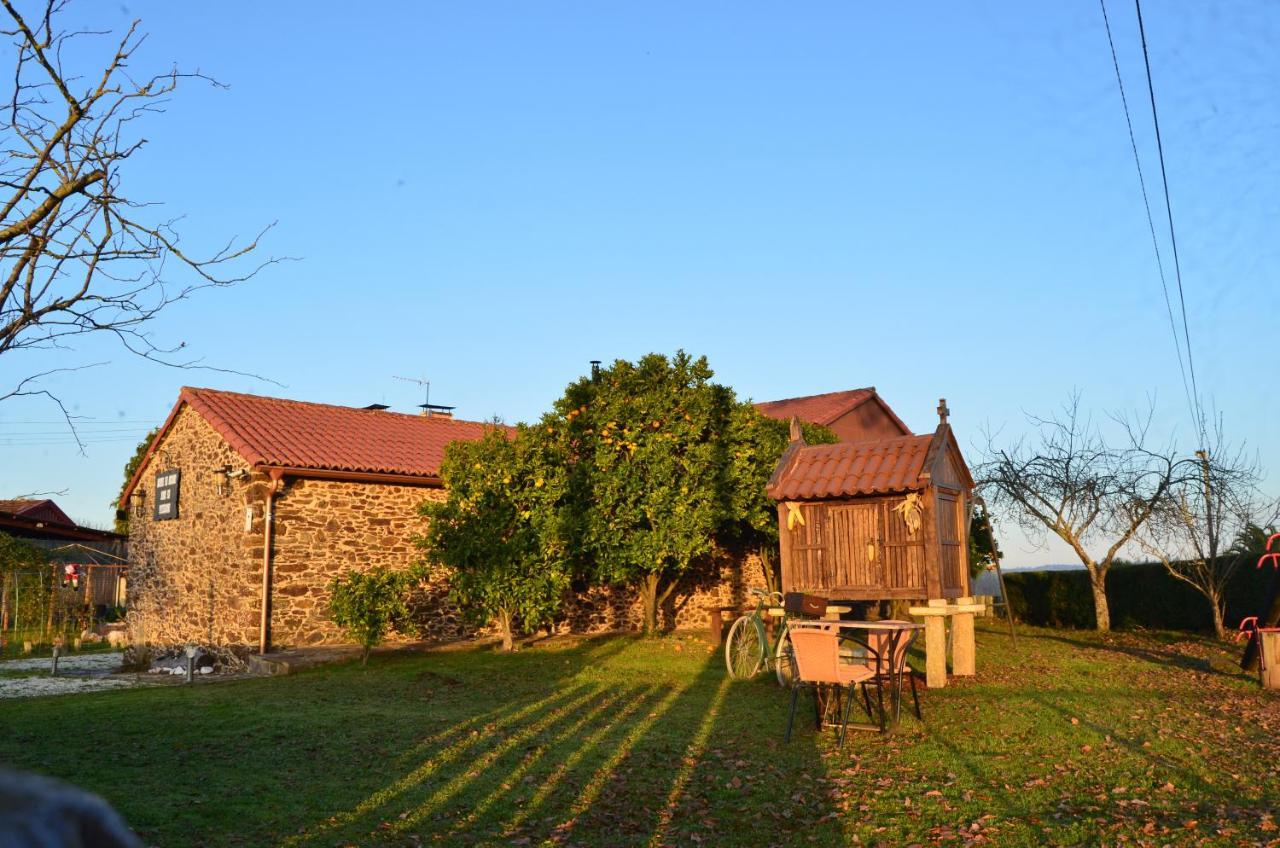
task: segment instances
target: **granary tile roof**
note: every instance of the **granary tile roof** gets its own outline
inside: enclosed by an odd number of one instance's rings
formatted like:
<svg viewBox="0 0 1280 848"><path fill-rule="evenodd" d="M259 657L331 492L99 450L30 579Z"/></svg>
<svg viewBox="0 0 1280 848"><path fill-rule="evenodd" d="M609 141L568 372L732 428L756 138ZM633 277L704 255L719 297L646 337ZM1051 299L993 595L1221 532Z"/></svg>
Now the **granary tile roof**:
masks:
<svg viewBox="0 0 1280 848"><path fill-rule="evenodd" d="M184 404L200 414L250 465L305 471L351 472L426 478L437 478L446 445L456 440L478 440L496 425L435 416L431 417L299 401L184 386L175 407L151 446L154 451ZM150 457L149 452L122 496L122 503L128 499Z"/></svg>
<svg viewBox="0 0 1280 848"><path fill-rule="evenodd" d="M812 445L800 445L770 482L767 493L775 500L791 500L902 492L921 488L920 477L925 468L936 433L918 436L909 436L865 442Z"/></svg>

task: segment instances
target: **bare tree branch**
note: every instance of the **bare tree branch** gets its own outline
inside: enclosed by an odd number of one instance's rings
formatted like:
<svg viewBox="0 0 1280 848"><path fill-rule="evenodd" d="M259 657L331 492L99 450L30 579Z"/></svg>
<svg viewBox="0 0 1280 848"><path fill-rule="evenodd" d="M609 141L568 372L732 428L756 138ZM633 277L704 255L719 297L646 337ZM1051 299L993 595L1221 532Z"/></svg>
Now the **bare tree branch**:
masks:
<svg viewBox="0 0 1280 848"><path fill-rule="evenodd" d="M993 508L1032 532L1048 530L1068 544L1087 570L1092 584L1098 630L1110 630L1110 618L1105 589L1106 576L1122 550L1132 542L1174 484L1188 474L1186 463L1178 460L1171 449L1155 450L1147 445L1154 404L1145 415L1134 418L1112 416L1126 436L1123 444L1111 445L1081 408L1079 391L1072 393L1059 411L1047 417L1026 415L1036 434L1006 447L996 447L994 437L988 433L984 462L978 467L978 483Z"/></svg>
<svg viewBox="0 0 1280 848"><path fill-rule="evenodd" d="M123 165L147 143L133 132L142 119L163 112L164 104L182 83L193 81L221 85L203 73L174 70L136 78L130 64L144 39L135 20L118 39L109 40L110 54L96 61L88 51L110 33L58 29L63 0L45 0L38 17L25 18L13 0L0 0L11 25L0 28L12 41L14 61L0 151L0 354L64 347L76 337L96 333L113 334L128 352L177 368L207 368L197 362L172 358L185 345L165 346L154 341L146 326L166 308L204 289L230 286L248 280L279 258L253 259L269 226L247 241L231 240L210 255L197 255L181 244L176 219L156 219L149 214L155 204L131 197L123 188ZM0 400L23 395L55 396L34 384L46 372L24 379L22 390L0 395ZM67 67L96 67L83 77Z"/></svg>
<svg viewBox="0 0 1280 848"><path fill-rule="evenodd" d="M1280 502L1263 494L1261 487L1263 476L1258 460L1242 446L1232 446L1224 439L1220 415L1214 428L1212 444L1187 463L1198 472L1175 481L1157 505L1139 538L1142 549L1160 561L1171 575L1196 589L1210 604L1215 632L1219 638L1225 638L1225 592L1229 582L1240 566L1256 557L1246 540L1259 528L1273 528L1280 519Z"/></svg>

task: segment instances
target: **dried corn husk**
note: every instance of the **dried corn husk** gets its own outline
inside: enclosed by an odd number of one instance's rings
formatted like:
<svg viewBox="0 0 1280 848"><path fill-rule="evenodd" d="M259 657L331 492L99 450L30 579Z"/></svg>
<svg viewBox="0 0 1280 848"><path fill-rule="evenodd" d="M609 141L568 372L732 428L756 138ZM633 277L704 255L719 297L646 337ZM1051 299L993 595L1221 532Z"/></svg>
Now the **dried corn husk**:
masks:
<svg viewBox="0 0 1280 848"><path fill-rule="evenodd" d="M919 493L912 492L906 495L903 501L893 507L893 511L898 512L906 525L910 534L915 535L921 528L923 508Z"/></svg>
<svg viewBox="0 0 1280 848"><path fill-rule="evenodd" d="M786 504L787 510L787 526L788 530L794 530L798 526L804 526L806 522L800 508L800 504L796 502L789 502Z"/></svg>

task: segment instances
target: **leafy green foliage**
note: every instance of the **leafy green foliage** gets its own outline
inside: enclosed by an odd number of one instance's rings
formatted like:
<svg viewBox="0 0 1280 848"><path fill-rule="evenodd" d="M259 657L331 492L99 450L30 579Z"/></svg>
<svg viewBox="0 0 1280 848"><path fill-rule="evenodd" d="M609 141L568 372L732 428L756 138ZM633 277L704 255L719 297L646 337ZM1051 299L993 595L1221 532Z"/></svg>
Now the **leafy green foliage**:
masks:
<svg viewBox="0 0 1280 848"><path fill-rule="evenodd" d="M538 425L520 428L513 443L496 435L479 443L451 445L443 472L450 494L447 503L422 507L433 525L422 543L430 561L456 570L455 596L481 617L495 618L507 637L512 620L530 629L551 615L570 580L630 586L642 597L647 631L657 629L658 611L683 578L709 562L718 547L770 552L777 546L777 510L764 488L789 441L789 423L772 420L716 382L707 361L679 351L672 357L652 353L633 363L620 360L592 377L575 381ZM805 441L829 444L837 439L827 428L804 425Z"/></svg>
<svg viewBox="0 0 1280 848"><path fill-rule="evenodd" d="M379 566L363 572L352 570L334 579L330 585L329 611L334 622L362 647L362 663L366 662L372 648L381 642L391 630L404 630L409 624L409 612L405 600L412 576L409 572L392 570Z"/></svg>
<svg viewBox="0 0 1280 848"><path fill-rule="evenodd" d="M0 531L0 573L20 571L33 571L40 570L46 564L47 558L45 553L41 548Z"/></svg>
<svg viewBox="0 0 1280 848"><path fill-rule="evenodd" d="M569 456L575 457L588 486L576 503L581 515L580 556L594 577L607 583L639 585L644 602L646 631L656 630L658 606L669 596L679 578L712 553L714 535L729 515L727 444L726 434L733 405L732 391L711 381L712 372L706 360L679 351L673 358L651 353L635 363L618 360L594 379L584 379L571 386L544 423L565 433Z"/></svg>
<svg viewBox="0 0 1280 848"><path fill-rule="evenodd" d="M113 510L120 510L120 501L129 482L133 477L159 431L159 428L153 428L137 446L134 453L124 467L124 479L117 497L110 505ZM116 518L114 528L115 532L127 535L129 525L127 509L123 518Z"/></svg>
<svg viewBox="0 0 1280 848"><path fill-rule="evenodd" d="M419 542L429 562L451 569L451 596L475 622L497 621L506 651L513 646L513 626L532 630L550 620L559 607L570 582L565 545L558 528L558 509L563 499L565 474L540 429L521 428L515 440L496 429L478 442L455 442L449 446L440 472L449 495L445 502L424 504L420 511L431 520L428 531Z"/></svg>
<svg viewBox="0 0 1280 848"><path fill-rule="evenodd" d="M730 417L726 451L728 459L727 485L728 514L717 536L718 541L760 551L776 549L779 539L777 503L766 494L766 486L790 440L789 423L765 416L750 402L739 402L734 404ZM838 442L838 437L826 427L802 422L802 436L807 444L828 444Z"/></svg>
<svg viewBox="0 0 1280 848"><path fill-rule="evenodd" d="M50 593L55 591L52 573L46 568L47 556L45 550L0 531L0 636L4 629L20 625L24 637L43 638ZM19 591L13 591L16 583Z"/></svg>
<svg viewBox="0 0 1280 848"><path fill-rule="evenodd" d="M1000 550L995 538L990 516L984 504L978 503L973 510L970 522L968 547L971 576L975 578L988 568L993 568L998 560L1003 559L1004 554Z"/></svg>

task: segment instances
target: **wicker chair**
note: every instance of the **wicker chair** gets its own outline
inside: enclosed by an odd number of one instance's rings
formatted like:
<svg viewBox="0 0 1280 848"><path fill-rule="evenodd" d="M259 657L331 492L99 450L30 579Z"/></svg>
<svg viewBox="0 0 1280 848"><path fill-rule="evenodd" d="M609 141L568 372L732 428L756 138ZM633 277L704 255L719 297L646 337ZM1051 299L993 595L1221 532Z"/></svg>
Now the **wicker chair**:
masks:
<svg viewBox="0 0 1280 848"><path fill-rule="evenodd" d="M862 700L869 718L873 718L867 687L868 683L876 685L879 708L879 730L884 731L886 715L883 708L882 683L876 669L880 658L874 646L866 645L868 660L865 664L843 662L840 653L842 635L838 624L822 622L792 622L789 632L794 653L795 673L792 698L785 740L790 741L800 689L807 688L813 692L818 729L823 725L823 711L819 705L821 690L843 694L843 709L838 709L838 745L842 747L857 689L862 686Z"/></svg>

